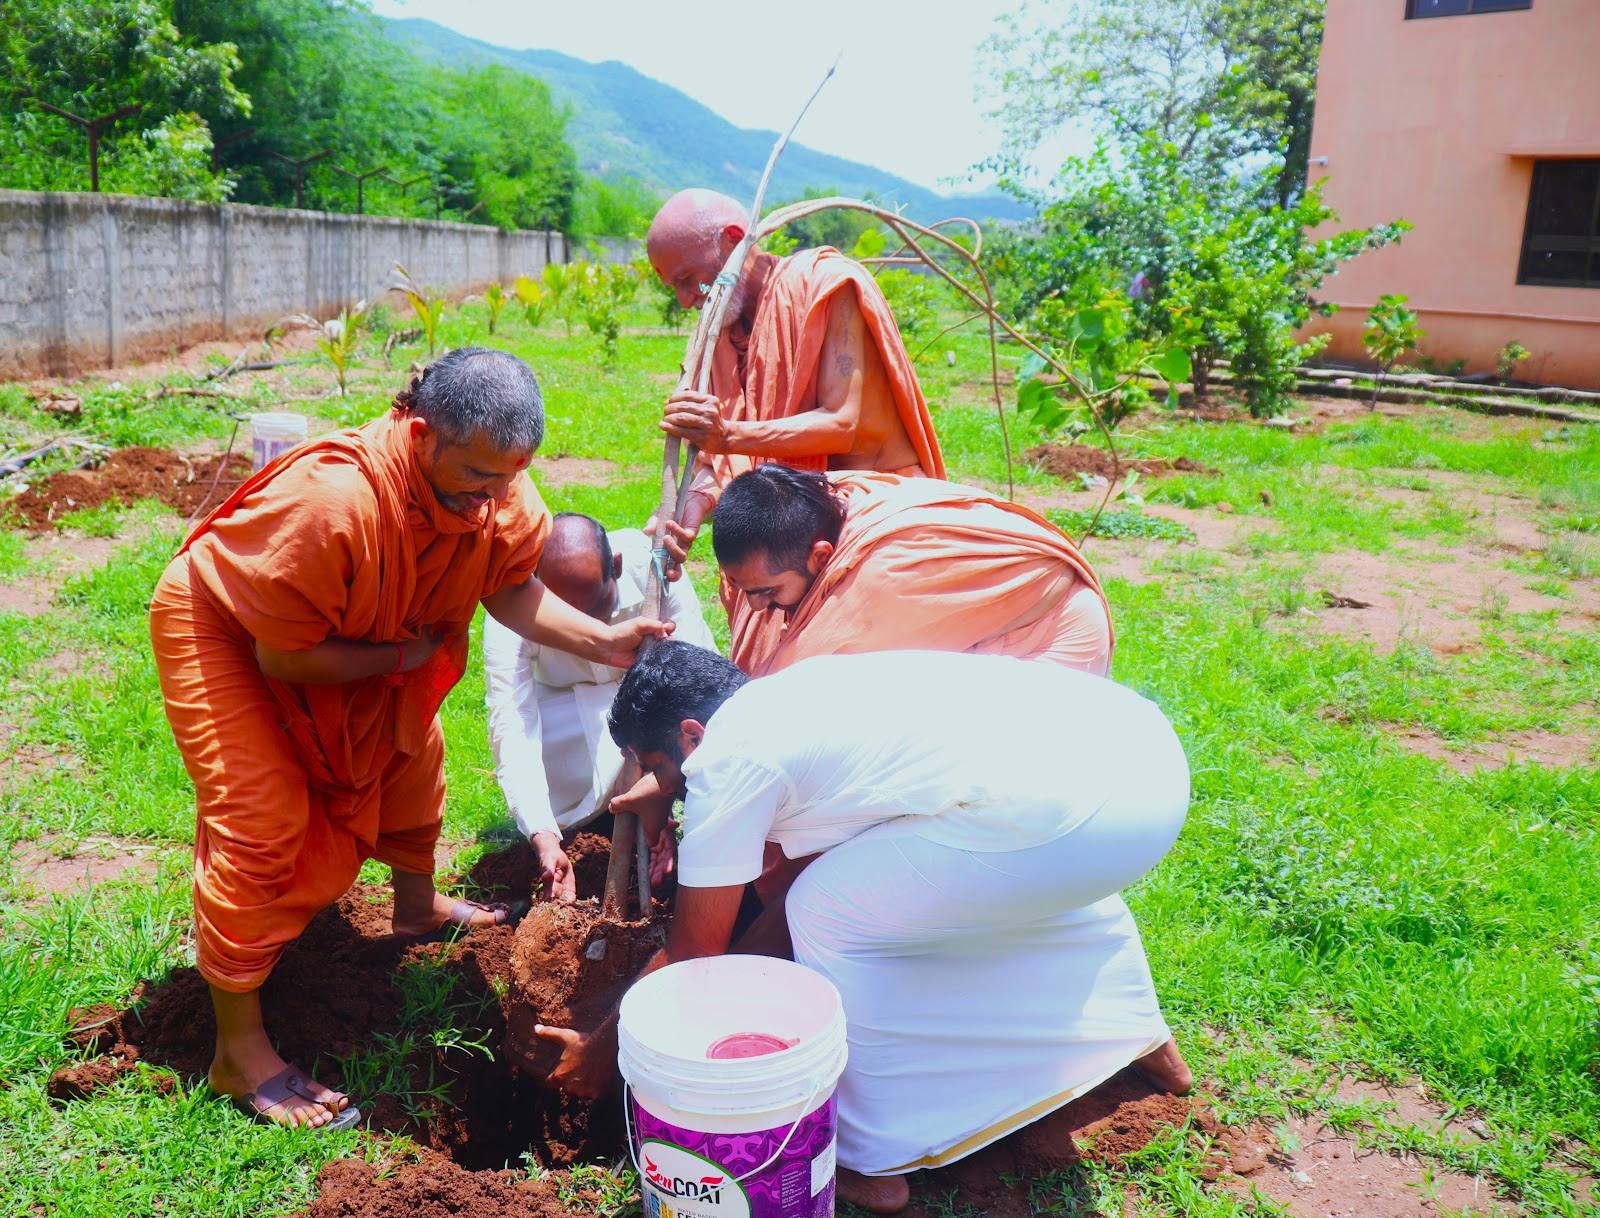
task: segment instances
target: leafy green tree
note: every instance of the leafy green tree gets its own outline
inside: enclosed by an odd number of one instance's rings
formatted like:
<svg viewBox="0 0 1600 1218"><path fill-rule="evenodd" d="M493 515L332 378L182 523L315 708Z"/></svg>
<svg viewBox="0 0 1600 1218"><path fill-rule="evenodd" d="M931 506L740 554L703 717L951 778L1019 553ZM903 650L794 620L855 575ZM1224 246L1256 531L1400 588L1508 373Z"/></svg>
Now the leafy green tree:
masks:
<svg viewBox="0 0 1600 1218"><path fill-rule="evenodd" d="M1282 163L1275 181L1276 198L1284 207L1292 203L1306 185L1304 172L1309 164L1317 72L1326 0L1216 0L1209 26L1229 66L1224 112L1237 133L1237 150L1281 155Z"/></svg>
<svg viewBox="0 0 1600 1218"><path fill-rule="evenodd" d="M438 169L433 149L440 126L437 102L425 84L429 71L383 37L379 23L361 5L344 0L173 0L176 23L192 38L226 40L237 47L241 65L234 78L254 102L248 118L206 114L219 142L233 139L219 155L238 180L236 199L247 202L292 206L295 199L295 172L277 156L302 158L327 147L336 150L331 162L361 171L387 162L410 177ZM318 209L354 210L355 185L323 165L306 174L305 205ZM412 190L401 205L377 180L367 182L368 209L432 215L432 205L425 191Z"/></svg>
<svg viewBox="0 0 1600 1218"><path fill-rule="evenodd" d="M1256 152L1285 158L1272 186L1280 203L1289 204L1304 185L1324 0L1101 0L1088 5L1071 0L1046 0L1004 17L981 50L996 72L996 114L1005 126L1008 157L1015 159L1030 153L1065 122L1082 118L1125 147L1149 136L1177 148L1181 156L1223 166Z"/></svg>
<svg viewBox="0 0 1600 1218"><path fill-rule="evenodd" d="M358 0L10 0L0 30L0 94L9 104L0 124L0 185L32 189L83 189L88 185L86 136L68 120L43 110L42 102L92 119L129 104L140 108L102 135L103 188L211 201L226 199L281 205L295 202L295 161L327 148L335 154L305 177L305 204L313 208L354 210L357 186L333 167L363 172L387 165L395 185L370 177L363 190L367 211L430 216L439 210L508 228L573 229L580 177L565 131L568 117L541 80L503 67L431 68L384 36L381 25Z"/></svg>
<svg viewBox="0 0 1600 1218"><path fill-rule="evenodd" d="M1255 175L1219 175L1187 158L1175 146L1150 137L1119 159L1103 146L1091 157L1069 162L1058 183L1060 194L1042 210L1038 231L1008 254L1015 282L1002 284L1002 295L1017 316L1048 337L1053 310L1064 305L1068 313L1103 302L1108 285L1131 299L1135 324L1129 333L1151 341L1165 334L1192 354L1192 382L1197 398L1205 398L1212 364L1226 360L1253 413L1264 415L1282 410L1295 383L1294 367L1315 352L1317 345L1298 342L1294 332L1315 314L1329 311L1314 298L1322 282L1341 262L1397 239L1408 226L1404 222L1330 233L1337 217L1314 187L1289 208L1260 202L1277 166Z"/></svg>
<svg viewBox="0 0 1600 1218"><path fill-rule="evenodd" d="M121 140L102 175L104 189L125 193L169 197L201 202L223 202L230 196L233 184L229 177L212 172L212 135L204 122L193 113L179 113L142 132L137 140Z"/></svg>
<svg viewBox="0 0 1600 1218"><path fill-rule="evenodd" d="M443 100L443 114L447 121L440 157L442 175L465 186L482 204L481 220L506 228L572 230L580 177L575 153L565 139L568 110L555 104L545 83L531 76L496 64L475 68L438 71L432 82Z"/></svg>
<svg viewBox="0 0 1600 1218"><path fill-rule="evenodd" d="M232 79L240 64L233 44L189 37L174 22L171 4L162 0L12 0L0 25L0 96L5 102L6 117L0 120L0 185L26 189L85 189L90 185L86 136L79 126L42 108L40 102L91 119L132 104L140 108L101 134L103 189L140 189L153 183L184 197L212 197L224 192L219 182L199 182L200 173L210 176L210 141L201 118L207 115L242 117L250 113L251 101Z"/></svg>
<svg viewBox="0 0 1600 1218"><path fill-rule="evenodd" d="M601 236L628 238L643 238L662 201L662 197L638 179L627 175L599 176L587 175L582 178L577 195L573 233L582 238Z"/></svg>
<svg viewBox="0 0 1600 1218"><path fill-rule="evenodd" d="M828 246L848 252L855 248L863 232L880 230L878 222L864 212L831 208L797 220L785 226L783 234L795 243L794 249ZM799 197L775 204L768 211L775 211L795 203L839 195L840 191L834 188L807 188Z"/></svg>

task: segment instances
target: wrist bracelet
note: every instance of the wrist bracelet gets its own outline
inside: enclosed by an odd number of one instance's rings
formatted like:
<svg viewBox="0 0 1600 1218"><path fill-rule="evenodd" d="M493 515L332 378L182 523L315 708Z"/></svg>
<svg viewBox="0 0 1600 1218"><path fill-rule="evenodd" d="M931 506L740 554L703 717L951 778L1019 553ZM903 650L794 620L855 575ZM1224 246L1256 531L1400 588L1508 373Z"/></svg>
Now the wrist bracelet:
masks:
<svg viewBox="0 0 1600 1218"><path fill-rule="evenodd" d="M397 658L395 666L386 674L385 679L387 684L396 686L404 684L405 677L401 670L405 661L404 642L396 642Z"/></svg>

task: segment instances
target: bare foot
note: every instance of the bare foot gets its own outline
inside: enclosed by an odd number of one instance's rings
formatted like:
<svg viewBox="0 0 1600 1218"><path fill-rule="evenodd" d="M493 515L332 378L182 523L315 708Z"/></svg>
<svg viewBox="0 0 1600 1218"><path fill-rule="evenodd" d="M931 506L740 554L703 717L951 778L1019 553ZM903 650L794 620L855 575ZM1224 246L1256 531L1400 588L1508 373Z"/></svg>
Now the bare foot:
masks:
<svg viewBox="0 0 1600 1218"><path fill-rule="evenodd" d="M838 1196L855 1206L877 1214L894 1214L906 1208L910 1199L909 1185L905 1176L867 1176L843 1167L837 1170L836 1183Z"/></svg>
<svg viewBox="0 0 1600 1218"><path fill-rule="evenodd" d="M1176 1095L1186 1095L1193 1089L1193 1075L1179 1052L1175 1039L1169 1039L1165 1044L1134 1062L1134 1067L1149 1083L1166 1092Z"/></svg>
<svg viewBox="0 0 1600 1218"><path fill-rule="evenodd" d="M349 1105L349 1097L325 1087L303 1075L297 1086L317 1097L315 1101L293 1093L279 1102L264 1106L258 1103L253 1106L271 1121L293 1128L312 1128L326 1124ZM208 1082L216 1093L237 1099L250 1095L289 1067L276 1052L248 1054L250 1061L224 1059L220 1048L208 1072Z"/></svg>

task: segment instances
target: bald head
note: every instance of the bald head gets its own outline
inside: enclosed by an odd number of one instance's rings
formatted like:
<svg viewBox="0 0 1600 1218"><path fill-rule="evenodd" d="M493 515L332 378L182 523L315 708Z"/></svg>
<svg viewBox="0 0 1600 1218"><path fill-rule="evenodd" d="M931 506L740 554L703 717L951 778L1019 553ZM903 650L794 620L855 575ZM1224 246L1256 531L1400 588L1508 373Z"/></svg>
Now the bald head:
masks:
<svg viewBox="0 0 1600 1218"><path fill-rule="evenodd" d="M621 573L621 556L614 554L604 526L591 516L565 511L556 515L536 572L537 578L553 593L583 613L602 621L609 621L618 604L617 580Z"/></svg>
<svg viewBox="0 0 1600 1218"><path fill-rule="evenodd" d="M727 229L733 227L739 230L732 243L736 243L749 228L749 216L744 207L727 195L704 189L690 189L676 193L664 203L653 220L647 235L647 246L653 258L658 247L664 249L686 243L704 248L716 245Z"/></svg>
<svg viewBox="0 0 1600 1218"><path fill-rule="evenodd" d="M704 303L706 293L734 249L750 228L747 210L730 197L711 190L691 189L675 193L658 211L647 234L647 255L659 278L676 292L683 308L698 308Z"/></svg>

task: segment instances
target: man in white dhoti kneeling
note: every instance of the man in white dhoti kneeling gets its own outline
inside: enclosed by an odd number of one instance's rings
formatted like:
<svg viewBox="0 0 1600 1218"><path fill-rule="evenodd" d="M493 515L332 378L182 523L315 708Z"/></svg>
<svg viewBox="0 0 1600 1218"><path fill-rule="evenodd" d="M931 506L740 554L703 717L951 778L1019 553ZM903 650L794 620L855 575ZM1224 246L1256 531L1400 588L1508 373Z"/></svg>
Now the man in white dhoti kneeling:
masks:
<svg viewBox="0 0 1600 1218"><path fill-rule="evenodd" d="M1163 1019L1136 925L1118 892L1154 867L1176 839L1188 805L1188 767L1179 741L1159 708L1118 684L1080 671L1004 657L915 651L817 657L753 682L720 657L681 642L657 643L627 672L610 714L611 732L668 791L685 796L677 904L665 951L650 966L727 952L744 885L761 871L764 841L775 842L789 858L817 856L789 890L785 909L795 959L831 979L843 996L850 1053L838 1090L839 1195L876 1212L891 1213L908 1204L906 1172L956 1161L1082 1094L1131 1062L1164 1090L1186 1092L1193 1080ZM553 1083L580 1094L599 1095L615 1076L615 1021L589 1036L550 1027L540 1032L565 1046Z"/></svg>
<svg viewBox="0 0 1600 1218"><path fill-rule="evenodd" d="M561 844L563 833L571 833L603 812L622 771L622 755L607 730L606 716L624 671L530 642L488 616L483 637L489 729L496 776L513 817L539 858L546 897L573 899L572 870ZM593 517L571 512L556 515L536 574L548 589L579 610L603 622L616 623L640 616L651 565L650 537L638 529L607 530ZM714 646L690 581L681 579L669 584L662 615L676 621L676 636L709 649ZM639 810L644 803L660 804L656 817L663 820L670 802L657 799L654 780L647 777L642 785L615 800L617 809Z"/></svg>

